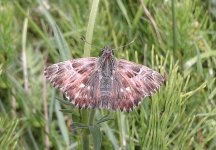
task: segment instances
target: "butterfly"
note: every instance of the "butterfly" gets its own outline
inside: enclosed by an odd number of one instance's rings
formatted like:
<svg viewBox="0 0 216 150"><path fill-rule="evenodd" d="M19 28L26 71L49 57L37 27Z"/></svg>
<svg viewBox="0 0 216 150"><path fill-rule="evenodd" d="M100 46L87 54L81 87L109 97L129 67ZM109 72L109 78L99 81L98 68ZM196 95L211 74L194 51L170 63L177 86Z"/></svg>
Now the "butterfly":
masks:
<svg viewBox="0 0 216 150"><path fill-rule="evenodd" d="M65 61L57 63L47 67L44 71L44 75L51 83L55 87L59 89L64 92L68 100L78 108L102 108L115 110L119 109L122 111L131 111L140 104L142 99L145 97L153 95L165 81L165 77L159 73L143 65L137 64L126 60L120 59L115 59L113 51L110 47L104 47L102 50L102 55L98 58L94 57L82 58L70 60Z"/></svg>

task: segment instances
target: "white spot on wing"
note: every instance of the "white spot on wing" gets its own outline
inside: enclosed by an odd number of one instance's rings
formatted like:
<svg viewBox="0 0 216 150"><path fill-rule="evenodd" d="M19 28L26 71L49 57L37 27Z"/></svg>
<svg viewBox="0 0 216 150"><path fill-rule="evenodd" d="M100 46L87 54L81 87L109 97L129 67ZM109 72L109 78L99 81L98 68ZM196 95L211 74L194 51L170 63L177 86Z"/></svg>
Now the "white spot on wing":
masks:
<svg viewBox="0 0 216 150"><path fill-rule="evenodd" d="M85 86L82 82L79 87L80 88L86 87Z"/></svg>
<svg viewBox="0 0 216 150"><path fill-rule="evenodd" d="M65 93L66 99L70 100L70 98L67 93L66 91Z"/></svg>
<svg viewBox="0 0 216 150"><path fill-rule="evenodd" d="M79 93L80 92L76 93L74 100L75 99L79 96Z"/></svg>
<svg viewBox="0 0 216 150"><path fill-rule="evenodd" d="M127 87L126 90L127 91L131 92L131 91L130 87Z"/></svg>
<svg viewBox="0 0 216 150"><path fill-rule="evenodd" d="M139 106L141 103L141 101L139 101L138 104Z"/></svg>

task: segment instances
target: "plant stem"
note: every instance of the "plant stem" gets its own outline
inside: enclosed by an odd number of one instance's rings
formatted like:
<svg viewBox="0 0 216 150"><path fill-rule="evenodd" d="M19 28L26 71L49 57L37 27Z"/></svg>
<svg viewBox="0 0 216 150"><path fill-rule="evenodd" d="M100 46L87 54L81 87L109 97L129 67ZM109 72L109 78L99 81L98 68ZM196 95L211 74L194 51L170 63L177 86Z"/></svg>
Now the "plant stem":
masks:
<svg viewBox="0 0 216 150"><path fill-rule="evenodd" d="M176 33L176 22L175 7L175 0L170 1L172 2L172 7L171 5L172 9L172 23L173 37L173 51L176 51L176 40L177 42Z"/></svg>
<svg viewBox="0 0 216 150"><path fill-rule="evenodd" d="M86 41L90 43L92 42L92 40L94 28L97 12L99 4L99 0L93 0L90 14L87 28L86 37ZM83 125L84 124L89 124L89 125L93 123L94 118L95 110L91 110L91 112L89 115L89 110L85 109L87 110L82 110L81 116ZM83 150L89 150L89 143L90 145L89 138L89 131L88 129L84 129L82 133L82 146ZM90 55L91 45L86 43L85 42L84 51L84 57L89 57Z"/></svg>
<svg viewBox="0 0 216 150"><path fill-rule="evenodd" d="M81 140L83 150L89 150L89 133L88 129L83 129L82 134L82 142ZM81 111L82 120L81 120L83 124L88 124L89 112L89 110L85 109Z"/></svg>
<svg viewBox="0 0 216 150"><path fill-rule="evenodd" d="M82 117L84 117L83 119L83 123L85 123L91 125L92 125L94 120L95 110L92 109L89 115L89 110L83 110L82 113ZM82 144L83 150L89 150L89 144L90 146L89 139L89 130L85 129L84 128L82 135Z"/></svg>

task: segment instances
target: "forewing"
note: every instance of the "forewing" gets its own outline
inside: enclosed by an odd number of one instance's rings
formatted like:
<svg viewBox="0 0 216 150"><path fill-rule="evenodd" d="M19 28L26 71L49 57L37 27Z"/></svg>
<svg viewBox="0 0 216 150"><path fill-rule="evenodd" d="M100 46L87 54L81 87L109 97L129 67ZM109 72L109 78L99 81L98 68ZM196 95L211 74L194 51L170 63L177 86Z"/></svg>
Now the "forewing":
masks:
<svg viewBox="0 0 216 150"><path fill-rule="evenodd" d="M159 88L165 81L165 79L162 75L155 71L145 66L134 63L129 61L123 60L118 60L116 66L117 64L113 78L113 88L112 92L113 104L113 109L117 109L118 108L125 111L130 111L135 107L139 105L143 97L150 96L156 92Z"/></svg>
<svg viewBox="0 0 216 150"><path fill-rule="evenodd" d="M93 58L83 58L66 61L55 64L49 66L45 69L44 74L49 81L51 82L54 87L58 88L65 93L67 98L76 106L80 108L87 107L96 107L98 98L99 96L99 79L98 75L97 62L98 58L97 58L91 57Z"/></svg>

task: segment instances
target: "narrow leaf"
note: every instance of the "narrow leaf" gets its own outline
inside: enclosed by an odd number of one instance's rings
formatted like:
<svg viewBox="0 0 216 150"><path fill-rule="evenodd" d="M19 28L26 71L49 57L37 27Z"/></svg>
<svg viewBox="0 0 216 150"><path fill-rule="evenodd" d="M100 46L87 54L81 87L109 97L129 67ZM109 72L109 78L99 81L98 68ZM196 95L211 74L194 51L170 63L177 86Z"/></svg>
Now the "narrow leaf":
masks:
<svg viewBox="0 0 216 150"><path fill-rule="evenodd" d="M102 123L106 121L112 120L114 119L107 115L103 117L96 122L96 124L98 124Z"/></svg>
<svg viewBox="0 0 216 150"><path fill-rule="evenodd" d="M95 126L89 126L89 129L91 134L93 138L93 140L94 150L100 150L101 148L102 137L100 129L98 125L93 125Z"/></svg>

